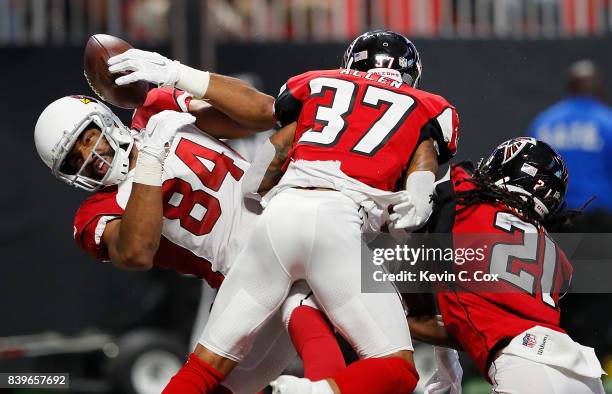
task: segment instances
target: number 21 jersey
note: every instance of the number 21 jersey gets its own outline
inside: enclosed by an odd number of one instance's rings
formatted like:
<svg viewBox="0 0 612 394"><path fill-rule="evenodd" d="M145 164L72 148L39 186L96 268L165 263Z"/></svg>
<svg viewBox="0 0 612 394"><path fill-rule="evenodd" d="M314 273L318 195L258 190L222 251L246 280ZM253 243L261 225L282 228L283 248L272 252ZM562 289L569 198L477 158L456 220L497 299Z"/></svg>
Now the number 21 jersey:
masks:
<svg viewBox="0 0 612 394"><path fill-rule="evenodd" d="M460 205L453 200L454 193L472 190L476 187L470 182L470 169L460 165L452 165L450 180L439 184L436 189L439 201L448 201L437 208L428 224L430 232L451 233L455 251L481 249L482 255L471 255L462 262L456 261L446 270L455 274L454 283L439 284L437 300L447 330L460 341L481 372L486 376L489 365L500 348L508 344L511 339L536 325L563 332L559 325L560 317L559 296L571 279L572 267L564 253L540 224L526 220L502 203L478 203L468 206Z"/></svg>

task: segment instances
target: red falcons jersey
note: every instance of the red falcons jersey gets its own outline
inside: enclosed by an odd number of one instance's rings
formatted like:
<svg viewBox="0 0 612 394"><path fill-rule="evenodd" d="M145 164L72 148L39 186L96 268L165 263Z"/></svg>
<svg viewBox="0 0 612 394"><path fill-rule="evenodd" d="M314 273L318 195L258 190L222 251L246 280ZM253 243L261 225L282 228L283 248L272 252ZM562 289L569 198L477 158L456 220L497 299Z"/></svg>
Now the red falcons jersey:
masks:
<svg viewBox="0 0 612 394"><path fill-rule="evenodd" d="M449 202L435 213L429 229L435 232L452 231L454 248L483 248L483 257L471 258L461 265L453 264L451 270L456 274L465 270L464 277L473 279L469 282L455 279L455 283L438 290L437 300L446 328L463 346L485 377L496 352L507 345L512 338L537 325L564 332L559 326L560 316L559 295L571 279L572 267L564 253L554 242L541 225L526 221L503 204L481 204L465 207ZM451 180L438 186L437 191L440 198L452 196L454 192L468 190L474 187L470 182L457 182L471 177L464 167L452 166ZM498 281L474 283L474 274L478 271L487 274L498 274Z"/></svg>
<svg viewBox="0 0 612 394"><path fill-rule="evenodd" d="M249 164L223 143L194 127L177 133L168 156L164 164L163 183L163 226L160 247L154 258L154 265L203 278L214 287L218 287L238 249L243 235L255 215L243 209L240 181ZM130 195L133 171L126 180L120 184L97 192L81 205L74 218L75 238L78 245L98 260L106 261L110 259L102 243L102 236L107 223L121 217ZM187 111L191 97L182 92L166 88L151 90L144 105L136 111L132 123L133 129L143 129L151 116L164 110Z"/></svg>
<svg viewBox="0 0 612 394"><path fill-rule="evenodd" d="M297 121L297 126L294 144L289 156L290 160L327 161L333 160L341 162L341 169L345 174L370 186L387 191L396 191L398 181L402 178L416 148L420 142L428 138L433 138L439 152L439 162L445 162L455 154L457 146L458 117L455 109L442 97L413 88L406 84L381 75L345 69L312 71L291 78L281 89L275 103L275 115L282 126Z"/></svg>

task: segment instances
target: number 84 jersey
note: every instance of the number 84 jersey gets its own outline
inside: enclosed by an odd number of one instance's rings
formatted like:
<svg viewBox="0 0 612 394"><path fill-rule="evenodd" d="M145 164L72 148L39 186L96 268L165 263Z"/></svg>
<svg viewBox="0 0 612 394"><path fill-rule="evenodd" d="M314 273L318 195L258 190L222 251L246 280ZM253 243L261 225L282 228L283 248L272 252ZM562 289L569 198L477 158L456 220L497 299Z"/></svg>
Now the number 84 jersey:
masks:
<svg viewBox="0 0 612 394"><path fill-rule="evenodd" d="M335 69L309 72L293 77L282 87L274 107L275 115L281 126L297 121L294 144L289 156L290 160L325 161L339 161L343 172L354 179L381 190L394 191L419 143L428 138L433 138L442 164L455 154L457 146L458 117L455 108L442 97L411 87L407 84L385 75L346 69Z"/></svg>
<svg viewBox="0 0 612 394"><path fill-rule="evenodd" d="M249 164L224 143L191 126L177 133L168 156L164 164L163 185L163 226L160 247L154 258L154 265L203 278L214 287L218 287L256 215L244 208L240 182ZM121 218L129 198L133 176L133 170L126 180L117 186L99 191L82 204L75 216L75 240L79 246L98 260L108 261L109 257L102 244L102 236L107 222Z"/></svg>

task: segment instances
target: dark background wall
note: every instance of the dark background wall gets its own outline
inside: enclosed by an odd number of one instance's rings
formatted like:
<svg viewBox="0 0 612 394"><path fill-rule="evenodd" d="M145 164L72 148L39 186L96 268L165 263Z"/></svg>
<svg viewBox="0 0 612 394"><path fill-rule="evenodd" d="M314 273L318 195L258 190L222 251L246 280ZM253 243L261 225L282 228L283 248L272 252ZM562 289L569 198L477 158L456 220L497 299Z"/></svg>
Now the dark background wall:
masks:
<svg viewBox="0 0 612 394"><path fill-rule="evenodd" d="M24 334L50 330L73 332L88 326L114 327L134 320L155 301L156 293L148 291L158 283L152 275L123 273L93 261L77 249L72 239L72 215L86 194L67 187L51 177L49 171L37 157L33 143L33 130L38 115L50 101L68 94L92 94L82 75L82 48L38 48L34 49L1 49L0 76L2 83L0 94L0 132L4 148L0 157L2 180L0 199L1 218L0 223L0 336ZM612 70L612 39L544 41L416 41L424 61L424 88L444 96L457 107L461 117L460 158L479 158L503 139L522 134L533 116L562 96L564 73L570 62L583 58L592 58L605 70ZM285 45L229 44L219 47L217 53L218 71L224 73L254 72L260 76L268 93L275 94L288 77L307 70L337 67L346 45L292 44ZM612 77L606 76L607 90L612 93ZM125 111L120 113L124 120L129 119L129 113Z"/></svg>

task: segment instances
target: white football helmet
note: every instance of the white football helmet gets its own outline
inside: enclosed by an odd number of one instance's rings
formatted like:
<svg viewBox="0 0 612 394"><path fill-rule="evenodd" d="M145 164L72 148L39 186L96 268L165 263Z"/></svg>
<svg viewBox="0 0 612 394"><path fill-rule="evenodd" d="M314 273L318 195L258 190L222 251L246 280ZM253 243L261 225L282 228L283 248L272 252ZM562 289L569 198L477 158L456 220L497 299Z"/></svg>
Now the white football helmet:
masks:
<svg viewBox="0 0 612 394"><path fill-rule="evenodd" d="M39 155L43 161L51 170L53 175L71 185L90 191L94 191L110 185L118 184L125 179L129 169L129 157L134 141L132 133L106 105L93 98L85 96L68 96L59 99L48 105L39 117L35 127L35 144ZM61 169L68 154L81 134L93 122L101 131L101 135L90 154L81 167L73 174L64 173ZM103 161L109 167L102 179L96 179L83 175L84 170L87 165L95 157ZM102 156L97 153L96 149L104 137L115 152L111 163Z"/></svg>

